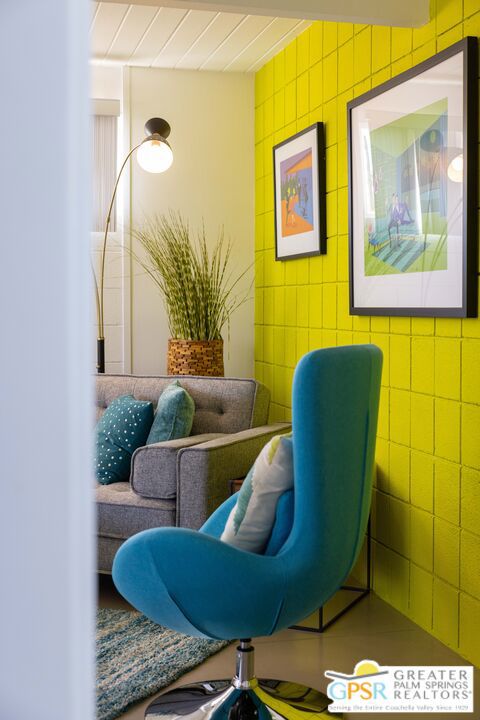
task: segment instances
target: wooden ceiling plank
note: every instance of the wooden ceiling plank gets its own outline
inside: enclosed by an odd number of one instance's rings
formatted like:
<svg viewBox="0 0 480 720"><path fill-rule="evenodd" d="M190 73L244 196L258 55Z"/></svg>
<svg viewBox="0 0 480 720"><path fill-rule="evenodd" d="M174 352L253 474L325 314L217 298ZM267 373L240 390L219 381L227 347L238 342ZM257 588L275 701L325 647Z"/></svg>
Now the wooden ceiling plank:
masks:
<svg viewBox="0 0 480 720"><path fill-rule="evenodd" d="M267 53L271 47L281 40L286 35L298 24L298 21L285 18L274 18L271 23L236 56L225 66L224 71L235 71L242 72L246 71L251 64L261 56Z"/></svg>
<svg viewBox="0 0 480 720"><path fill-rule="evenodd" d="M152 63L152 67L162 67L173 68L202 33L216 16L215 12L198 11L192 10L187 15Z"/></svg>
<svg viewBox="0 0 480 720"><path fill-rule="evenodd" d="M135 50L143 36L157 14L158 10L152 6L139 6L131 5L130 10L112 43L107 56L109 60L127 61Z"/></svg>
<svg viewBox="0 0 480 720"><path fill-rule="evenodd" d="M225 42L220 45L214 53L202 65L200 69L209 70L223 70L233 57L237 55L265 29L272 21L272 17L258 16L247 16L245 20L238 27L228 38Z"/></svg>
<svg viewBox="0 0 480 720"><path fill-rule="evenodd" d="M147 31L132 54L128 62L129 65L150 66L159 53L187 13L187 11L176 8L170 8L162 7Z"/></svg>
<svg viewBox="0 0 480 720"><path fill-rule="evenodd" d="M209 26L176 64L176 68L181 69L198 69L207 59L230 35L245 17L245 15L230 13L218 13Z"/></svg>
<svg viewBox="0 0 480 720"><path fill-rule="evenodd" d="M94 59L102 60L111 44L129 8L129 4L109 3L100 2L92 28L91 41L91 52Z"/></svg>

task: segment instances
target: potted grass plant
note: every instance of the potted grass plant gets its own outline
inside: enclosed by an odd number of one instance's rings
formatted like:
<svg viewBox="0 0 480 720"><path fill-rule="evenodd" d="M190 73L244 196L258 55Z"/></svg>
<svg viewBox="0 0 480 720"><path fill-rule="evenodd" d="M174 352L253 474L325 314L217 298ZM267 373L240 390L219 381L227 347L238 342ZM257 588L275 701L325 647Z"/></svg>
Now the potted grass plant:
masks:
<svg viewBox="0 0 480 720"><path fill-rule="evenodd" d="M168 343L167 374L175 374L219 376L224 376L224 364L222 331L229 322L234 311L246 301L250 291L239 292L239 285L249 269L233 276L230 267L232 245L226 241L222 230L215 244L209 250L204 226L194 237L180 213L170 212L147 221L142 229L132 232L143 250L142 254L135 253L136 259L156 285L162 297L167 314L170 336Z"/></svg>

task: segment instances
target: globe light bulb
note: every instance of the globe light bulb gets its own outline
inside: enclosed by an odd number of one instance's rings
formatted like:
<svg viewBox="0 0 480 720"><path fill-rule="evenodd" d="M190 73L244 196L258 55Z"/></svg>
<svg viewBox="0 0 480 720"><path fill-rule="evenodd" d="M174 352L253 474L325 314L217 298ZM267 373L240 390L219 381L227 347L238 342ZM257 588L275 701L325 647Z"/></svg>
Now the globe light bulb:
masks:
<svg viewBox="0 0 480 720"><path fill-rule="evenodd" d="M165 140L157 139L146 139L137 150L137 161L144 170L151 173L161 173L165 171L172 165L173 159L173 154L169 145Z"/></svg>
<svg viewBox="0 0 480 720"><path fill-rule="evenodd" d="M451 160L448 166L447 171L448 176L450 180L454 182L459 183L463 181L463 154L459 154Z"/></svg>

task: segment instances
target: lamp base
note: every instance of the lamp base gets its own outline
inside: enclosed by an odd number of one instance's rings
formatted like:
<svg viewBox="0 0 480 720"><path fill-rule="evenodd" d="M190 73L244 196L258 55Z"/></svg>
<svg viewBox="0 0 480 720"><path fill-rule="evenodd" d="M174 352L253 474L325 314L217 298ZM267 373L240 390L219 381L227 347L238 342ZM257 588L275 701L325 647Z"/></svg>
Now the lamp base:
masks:
<svg viewBox="0 0 480 720"><path fill-rule="evenodd" d="M247 683L241 683L247 687L237 687L236 679L207 681L183 686L159 695L146 709L145 720L213 720L279 720L283 717L287 720L296 720L301 716L306 719L343 717L329 712L327 707L331 701L321 692L297 683L266 679L259 680L255 678Z"/></svg>
<svg viewBox="0 0 480 720"><path fill-rule="evenodd" d="M105 373L105 337L100 337L102 338L97 338L97 373Z"/></svg>

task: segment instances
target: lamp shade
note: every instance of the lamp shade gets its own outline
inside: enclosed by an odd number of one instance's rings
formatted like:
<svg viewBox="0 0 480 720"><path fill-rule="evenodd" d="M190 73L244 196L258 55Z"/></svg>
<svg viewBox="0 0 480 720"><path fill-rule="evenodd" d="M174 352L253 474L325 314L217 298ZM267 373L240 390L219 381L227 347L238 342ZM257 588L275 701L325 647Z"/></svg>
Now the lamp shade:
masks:
<svg viewBox="0 0 480 720"><path fill-rule="evenodd" d="M158 137L153 138L147 138L140 146L137 151L137 161L144 170L151 173L161 173L165 171L172 165L173 159L173 154L169 144L164 140Z"/></svg>
<svg viewBox="0 0 480 720"><path fill-rule="evenodd" d="M459 153L451 160L448 166L447 171L448 176L451 181L459 183L463 181L463 154Z"/></svg>

